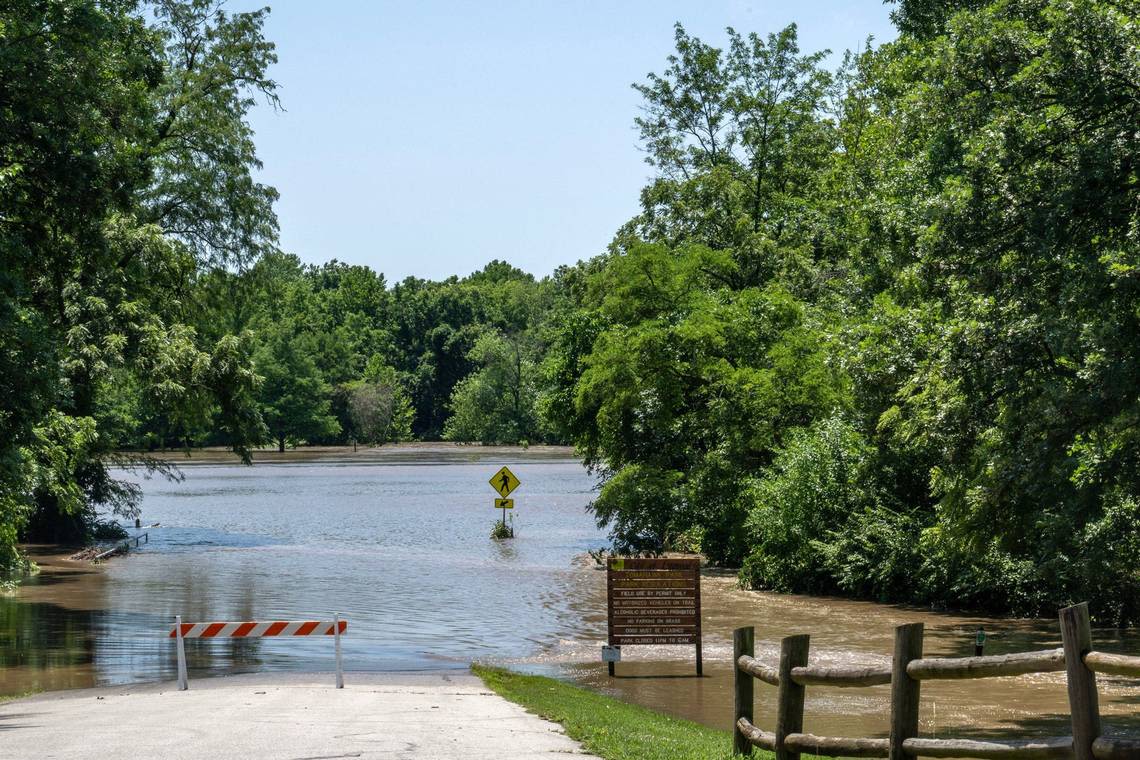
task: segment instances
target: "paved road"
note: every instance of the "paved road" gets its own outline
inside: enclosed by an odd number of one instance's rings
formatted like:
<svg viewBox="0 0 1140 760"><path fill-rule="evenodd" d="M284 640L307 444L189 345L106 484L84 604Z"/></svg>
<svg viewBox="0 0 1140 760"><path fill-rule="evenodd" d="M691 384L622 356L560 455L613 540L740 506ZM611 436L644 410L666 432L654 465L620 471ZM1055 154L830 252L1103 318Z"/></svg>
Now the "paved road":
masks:
<svg viewBox="0 0 1140 760"><path fill-rule="evenodd" d="M158 758L165 760L215 760L259 758L290 760L329 760L344 758L456 758L463 760L565 758L569 755L585 760L596 760L563 734L558 725L539 718L491 693L476 676L461 671L431 674L346 674L344 690L334 689L332 674L258 674L190 681L190 691L180 692L170 683L52 692L0 705L0 758L34 760L92 758L103 760Z"/></svg>

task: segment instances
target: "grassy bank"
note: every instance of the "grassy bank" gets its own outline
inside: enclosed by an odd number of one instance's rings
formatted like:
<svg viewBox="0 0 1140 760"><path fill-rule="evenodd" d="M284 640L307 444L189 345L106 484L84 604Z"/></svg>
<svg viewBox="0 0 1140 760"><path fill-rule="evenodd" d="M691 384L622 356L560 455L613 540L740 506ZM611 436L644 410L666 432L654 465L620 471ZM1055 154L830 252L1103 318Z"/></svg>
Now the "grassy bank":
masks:
<svg viewBox="0 0 1140 760"><path fill-rule="evenodd" d="M471 669L497 694L522 706L530 712L562 725L568 736L582 743L585 750L608 760L726 760L731 757L731 734L688 721L675 718L545 677L523 675L501 669L475 665ZM756 750L752 757L769 760L772 754Z"/></svg>
<svg viewBox="0 0 1140 760"><path fill-rule="evenodd" d="M0 694L0 704L32 696L41 692L43 690L37 689L30 690L20 693L8 695L4 695Z"/></svg>

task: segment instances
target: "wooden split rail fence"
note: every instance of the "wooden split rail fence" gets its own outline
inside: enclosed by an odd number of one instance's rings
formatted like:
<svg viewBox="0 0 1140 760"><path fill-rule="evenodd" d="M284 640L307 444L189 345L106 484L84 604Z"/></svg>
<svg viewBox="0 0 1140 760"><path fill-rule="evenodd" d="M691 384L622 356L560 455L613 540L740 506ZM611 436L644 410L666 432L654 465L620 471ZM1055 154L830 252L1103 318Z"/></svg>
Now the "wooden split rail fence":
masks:
<svg viewBox="0 0 1140 760"><path fill-rule="evenodd" d="M734 635L735 693L734 754L750 754L753 746L775 752L777 760L798 760L800 753L830 756L905 759L912 757L973 758L988 760L1140 760L1140 740L1102 736L1095 673L1140 677L1140 657L1091 651L1091 625L1086 603L1059 611L1063 648L1003 655L950 658L923 658L923 623L906 624L896 628L892 666L828 667L808 664L809 636L801 634L782 639L778 667L768 665L754 658L754 628L737 628ZM1060 671L1066 672L1072 736L1002 741L991 740L918 738L920 686L927 679L975 679ZM803 715L806 686L862 687L891 684L889 738L858 738L819 736L804 732ZM763 731L753 724L753 686L756 679L778 688L775 732Z"/></svg>

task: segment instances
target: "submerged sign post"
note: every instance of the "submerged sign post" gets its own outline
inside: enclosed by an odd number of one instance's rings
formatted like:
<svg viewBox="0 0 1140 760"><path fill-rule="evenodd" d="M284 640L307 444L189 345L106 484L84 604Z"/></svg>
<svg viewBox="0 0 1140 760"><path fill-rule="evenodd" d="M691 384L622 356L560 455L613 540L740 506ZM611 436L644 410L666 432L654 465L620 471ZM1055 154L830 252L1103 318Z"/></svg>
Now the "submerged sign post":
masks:
<svg viewBox="0 0 1140 760"><path fill-rule="evenodd" d="M626 645L695 645L696 673L702 675L701 617L700 612L700 559L694 558L647 559L623 558L610 558L607 566L608 656L604 656L610 675L614 675L614 662L621 657L613 654L613 649Z"/></svg>
<svg viewBox="0 0 1140 760"><path fill-rule="evenodd" d="M503 526L506 527L506 519L507 509L514 509L514 499L507 498L521 483L510 469L504 466L490 479L489 483L499 494L500 498L495 498L495 508L503 509Z"/></svg>

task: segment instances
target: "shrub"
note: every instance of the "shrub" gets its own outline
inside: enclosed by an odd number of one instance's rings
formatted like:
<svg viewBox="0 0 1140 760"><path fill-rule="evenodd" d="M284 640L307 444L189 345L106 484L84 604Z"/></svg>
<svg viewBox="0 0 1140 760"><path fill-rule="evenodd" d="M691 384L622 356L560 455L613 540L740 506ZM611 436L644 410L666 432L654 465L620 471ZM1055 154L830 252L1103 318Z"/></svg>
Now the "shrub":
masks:
<svg viewBox="0 0 1140 760"><path fill-rule="evenodd" d="M93 539L98 541L121 540L128 537L128 532L119 523L109 520L99 520L92 525L91 534Z"/></svg>
<svg viewBox="0 0 1140 760"><path fill-rule="evenodd" d="M495 540L509 539L514 537L513 528L505 524L501 521L496 521L491 532L490 537Z"/></svg>
<svg viewBox="0 0 1140 760"><path fill-rule="evenodd" d="M753 506L747 522L752 547L742 569L741 579L746 585L782 591L817 592L837 590L835 535L855 514L876 506L874 492L863 485L868 455L867 446L854 428L840 416L833 416L809 428L794 432L766 475L754 484L752 491Z"/></svg>
<svg viewBox="0 0 1140 760"><path fill-rule="evenodd" d="M1136 564L1140 553L1140 503L1135 498L1115 493L1110 495L1106 509L1100 519L1087 524L1080 537L1080 558L1068 565L1076 571L1072 584L1073 601L1088 600L1100 620L1119 627L1140 619L1140 567Z"/></svg>

